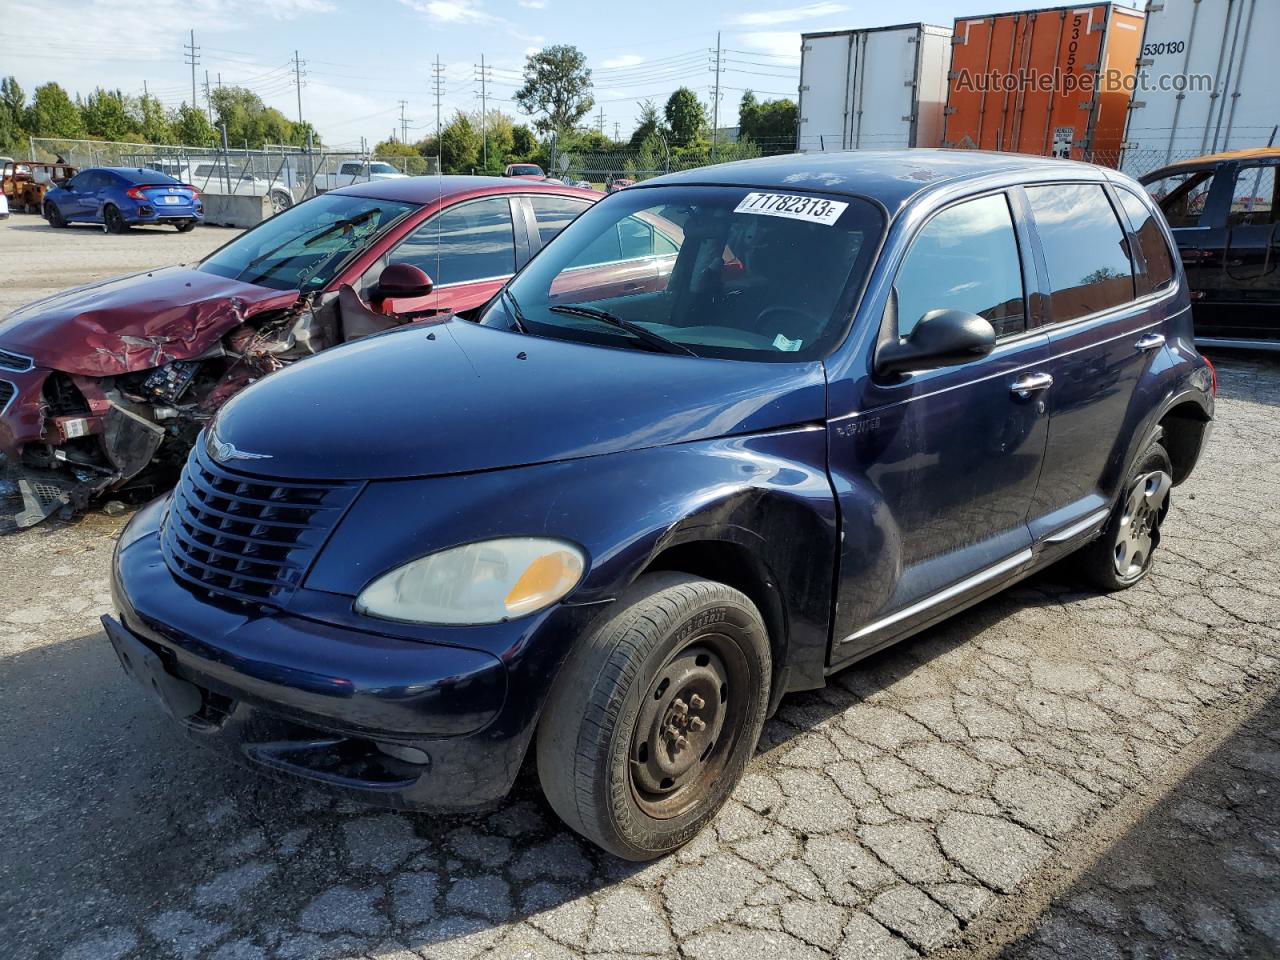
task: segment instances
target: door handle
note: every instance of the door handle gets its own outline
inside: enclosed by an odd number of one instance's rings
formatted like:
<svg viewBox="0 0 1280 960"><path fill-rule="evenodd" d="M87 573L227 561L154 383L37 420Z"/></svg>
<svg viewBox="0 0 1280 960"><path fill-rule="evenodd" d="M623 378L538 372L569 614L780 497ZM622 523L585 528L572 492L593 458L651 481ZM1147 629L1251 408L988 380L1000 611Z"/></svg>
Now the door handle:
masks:
<svg viewBox="0 0 1280 960"><path fill-rule="evenodd" d="M1029 397L1032 393L1048 389L1053 384L1053 378L1051 374L1041 372L1020 376L1010 387L1011 393L1023 399Z"/></svg>
<svg viewBox="0 0 1280 960"><path fill-rule="evenodd" d="M1156 333L1152 333L1142 336L1135 344L1135 348L1139 351L1147 351L1155 349L1165 344L1166 340L1164 335Z"/></svg>

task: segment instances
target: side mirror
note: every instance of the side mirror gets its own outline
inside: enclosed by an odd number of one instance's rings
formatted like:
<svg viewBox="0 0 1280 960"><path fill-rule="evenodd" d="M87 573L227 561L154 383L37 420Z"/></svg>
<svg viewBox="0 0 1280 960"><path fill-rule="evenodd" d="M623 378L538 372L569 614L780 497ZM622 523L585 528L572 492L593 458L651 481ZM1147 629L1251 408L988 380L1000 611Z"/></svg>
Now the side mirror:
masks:
<svg viewBox="0 0 1280 960"><path fill-rule="evenodd" d="M433 286L433 281L421 268L406 262L396 262L385 267L379 276L377 286L374 292L374 299L411 298L425 296L431 293Z"/></svg>
<svg viewBox="0 0 1280 960"><path fill-rule="evenodd" d="M875 359L875 373L890 374L962 364L989 354L995 346L996 334L990 321L966 311L943 309L928 312L919 321L908 337L891 340L878 348Z"/></svg>

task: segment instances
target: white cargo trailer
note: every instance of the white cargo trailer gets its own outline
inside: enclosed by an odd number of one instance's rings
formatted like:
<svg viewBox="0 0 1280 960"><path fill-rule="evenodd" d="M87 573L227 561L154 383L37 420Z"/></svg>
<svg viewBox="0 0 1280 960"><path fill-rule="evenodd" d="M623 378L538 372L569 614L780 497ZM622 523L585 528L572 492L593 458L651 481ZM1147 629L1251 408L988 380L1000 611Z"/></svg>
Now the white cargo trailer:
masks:
<svg viewBox="0 0 1280 960"><path fill-rule="evenodd" d="M1280 40L1280 3L1275 0L1163 0L1148 3L1145 29L1138 64L1138 84L1130 107L1122 169L1138 176L1158 166L1204 154L1267 145L1280 121L1280 101L1277 92L1275 58ZM1192 74L1210 77L1212 82L1197 90Z"/></svg>
<svg viewBox="0 0 1280 960"><path fill-rule="evenodd" d="M802 34L798 146L801 152L937 146L941 144L950 65L952 29L945 27L916 23L878 28Z"/></svg>

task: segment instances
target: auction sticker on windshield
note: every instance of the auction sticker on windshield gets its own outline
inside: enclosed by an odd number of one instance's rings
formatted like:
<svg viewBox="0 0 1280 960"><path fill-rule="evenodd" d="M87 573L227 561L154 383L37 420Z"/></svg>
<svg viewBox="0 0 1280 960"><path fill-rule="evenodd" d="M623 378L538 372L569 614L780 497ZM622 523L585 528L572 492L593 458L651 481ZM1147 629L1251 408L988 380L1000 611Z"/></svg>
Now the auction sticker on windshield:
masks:
<svg viewBox="0 0 1280 960"><path fill-rule="evenodd" d="M734 213L746 213L796 219L827 225L833 225L849 204L811 196L756 192L751 192L746 195L735 209Z"/></svg>

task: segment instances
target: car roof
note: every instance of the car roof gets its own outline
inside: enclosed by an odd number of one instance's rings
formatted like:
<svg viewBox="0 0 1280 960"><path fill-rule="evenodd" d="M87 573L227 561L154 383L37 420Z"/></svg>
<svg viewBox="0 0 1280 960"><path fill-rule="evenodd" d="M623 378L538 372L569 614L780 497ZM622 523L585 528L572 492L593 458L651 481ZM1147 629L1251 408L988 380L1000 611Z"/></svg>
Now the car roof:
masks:
<svg viewBox="0 0 1280 960"><path fill-rule="evenodd" d="M1172 163L1153 171L1141 178L1145 181L1174 172L1210 167L1226 162L1246 160L1280 160L1280 147L1255 147L1204 155Z"/></svg>
<svg viewBox="0 0 1280 960"><path fill-rule="evenodd" d="M796 189L863 196L880 201L892 212L920 191L942 183L982 178L993 174L1028 173L1028 181L1062 175L1077 177L1082 169L1098 169L1078 162L1029 155L972 150L915 148L899 150L874 151L866 150L781 155L697 168L644 181L628 190L663 185L724 185L762 187L775 190Z"/></svg>
<svg viewBox="0 0 1280 960"><path fill-rule="evenodd" d="M132 183L137 184L154 183L156 176L168 177L168 175L152 168L136 167L96 167L84 172L99 171L110 172Z"/></svg>
<svg viewBox="0 0 1280 960"><path fill-rule="evenodd" d="M357 183L331 191L330 193L418 203L433 203L441 200L495 194L546 192L562 195L580 196L585 199L598 200L603 194L561 184L550 184L527 181L514 181L508 178L488 176L443 175L439 176L421 176Z"/></svg>

